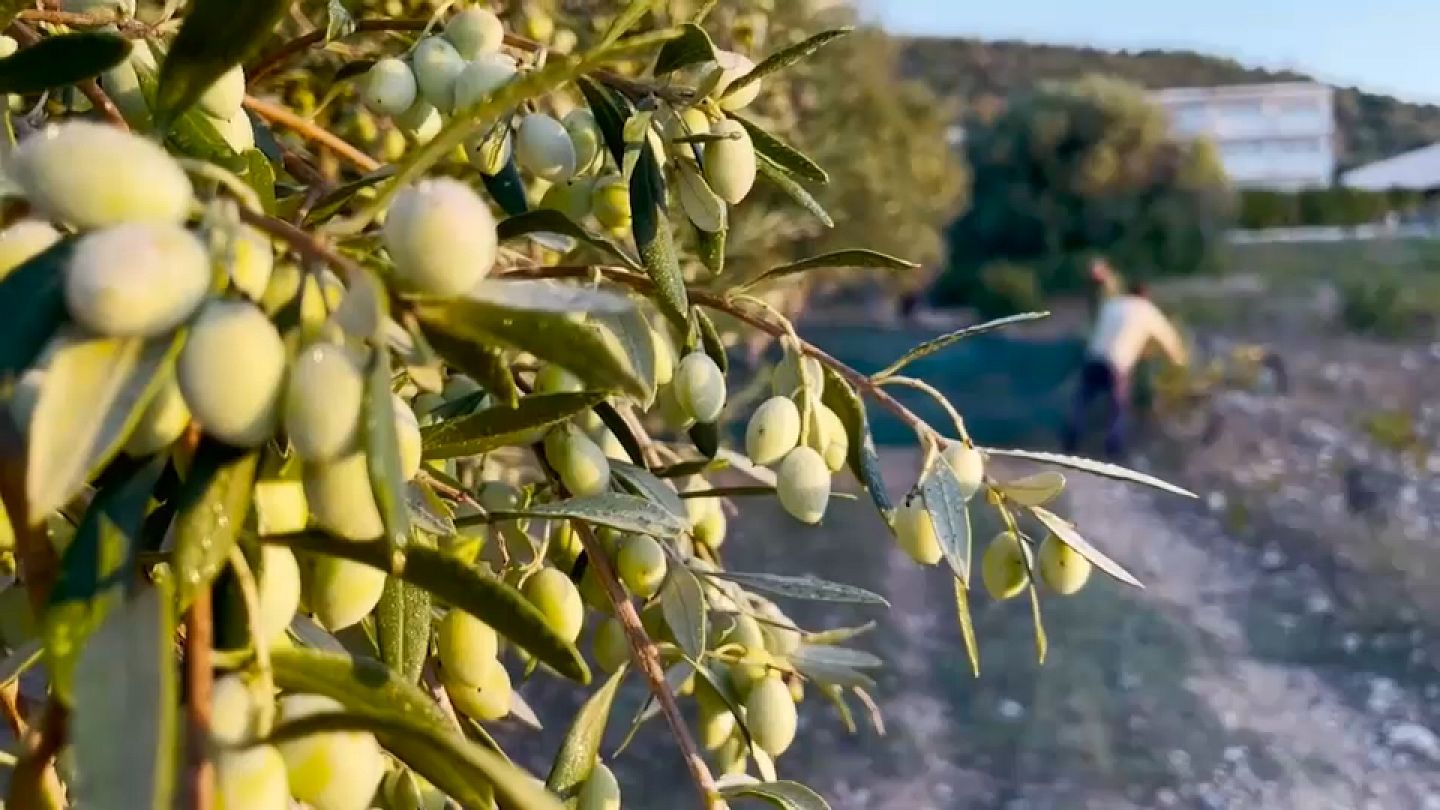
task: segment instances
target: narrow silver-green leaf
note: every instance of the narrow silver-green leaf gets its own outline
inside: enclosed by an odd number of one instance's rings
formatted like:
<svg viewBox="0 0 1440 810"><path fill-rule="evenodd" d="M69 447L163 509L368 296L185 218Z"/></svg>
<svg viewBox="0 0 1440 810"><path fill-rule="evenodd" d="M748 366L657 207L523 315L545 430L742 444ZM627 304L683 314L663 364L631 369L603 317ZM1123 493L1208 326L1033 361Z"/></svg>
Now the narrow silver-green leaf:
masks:
<svg viewBox="0 0 1440 810"><path fill-rule="evenodd" d="M63 293L64 271L74 250L77 239L66 238L11 270L0 281L0 379L16 375L31 367L43 348L68 320Z"/></svg>
<svg viewBox="0 0 1440 810"><path fill-rule="evenodd" d="M97 810L168 810L172 805L177 763L177 719L178 691L173 642L175 626L172 596L162 587L148 587L113 612L81 652L75 669L74 704L70 717L69 737L74 747L76 781L74 785L76 805ZM116 734L123 734L123 743L117 741Z"/></svg>
<svg viewBox="0 0 1440 810"><path fill-rule="evenodd" d="M453 731L435 703L415 685L400 680L380 663L360 658L296 649L276 649L271 656L276 685L286 690L325 695L342 703L355 725L339 726L334 713L303 718L275 729L277 734L290 733L300 736L313 731L346 729L372 731L385 748L443 792L468 807L488 806L489 787L504 806L521 810L562 810L562 804L543 789L532 777L499 754L468 741Z"/></svg>
<svg viewBox="0 0 1440 810"><path fill-rule="evenodd" d="M603 48L613 45L642 19L646 14L650 12L655 0L631 0L626 5L615 17L606 29L599 42L598 47Z"/></svg>
<svg viewBox="0 0 1440 810"><path fill-rule="evenodd" d="M733 82L726 90L726 95L732 95L740 89L788 67L810 56L827 44L852 32L853 28L845 27L819 33L801 42L778 51L765 58L748 73Z"/></svg>
<svg viewBox="0 0 1440 810"><path fill-rule="evenodd" d="M49 514L72 498L120 449L149 400L162 383L162 373L170 364L181 343L172 336L152 339L128 338L100 338L71 334L59 339L51 355L28 432L29 453L26 483L30 515L38 517Z"/></svg>
<svg viewBox="0 0 1440 810"><path fill-rule="evenodd" d="M666 194L664 179L650 140L646 138L639 147L639 158L629 185L632 214L632 235L639 250L646 272L654 283L661 312L680 330L686 327L689 308L687 291L675 249L669 221L665 209Z"/></svg>
<svg viewBox="0 0 1440 810"><path fill-rule="evenodd" d="M821 401L838 416L845 427L848 439L848 465L855 477L866 489L883 518L889 522L894 511L881 472L881 465L869 424L864 402L851 383L826 364L823 369L825 383Z"/></svg>
<svg viewBox="0 0 1440 810"><path fill-rule="evenodd" d="M757 155L757 169L759 173L798 204L808 211L827 227L834 227L833 219L820 203L794 177L778 164L764 155Z"/></svg>
<svg viewBox="0 0 1440 810"><path fill-rule="evenodd" d="M699 572L706 576L711 576L735 582L750 589L784 597L815 601L876 605L888 607L889 603L884 597L859 587L829 581L809 575L801 576L791 576L763 573L746 573L722 570L710 572Z"/></svg>
<svg viewBox="0 0 1440 810"><path fill-rule="evenodd" d="M696 229L697 251L703 265L714 275L719 276L725 269L726 247L728 230L711 233Z"/></svg>
<svg viewBox="0 0 1440 810"><path fill-rule="evenodd" d="M918 268L918 264L867 249L846 249L815 256L773 268L744 285L748 287L814 269L831 268L870 268L896 270L906 270Z"/></svg>
<svg viewBox="0 0 1440 810"><path fill-rule="evenodd" d="M617 166L623 165L626 149L624 135L624 128L630 113L628 105L625 99L604 86L587 77L580 77L576 83L590 107L606 145Z"/></svg>
<svg viewBox="0 0 1440 810"><path fill-rule="evenodd" d="M792 655L790 662L798 672L808 679L820 684L832 684L847 688L859 688L872 689L876 686L874 679L855 668L823 659L813 660L796 659Z"/></svg>
<svg viewBox="0 0 1440 810"><path fill-rule="evenodd" d="M1063 542L1108 575L1119 581L1137 588L1144 588L1143 584L1123 567L1096 548L1077 532L1072 524L1041 506L1033 506L1029 510L1041 523Z"/></svg>
<svg viewBox="0 0 1440 810"><path fill-rule="evenodd" d="M933 354L967 338L1015 324L1041 319L1049 316L1050 312L1029 312L1007 316L976 325L962 328L929 340L915 347L881 371L873 375L873 379L881 379L894 375L911 362Z"/></svg>
<svg viewBox="0 0 1440 810"><path fill-rule="evenodd" d="M242 452L207 439L198 449L179 496L179 505L174 526L175 544L172 562L176 575L179 601L182 608L189 605L195 594L208 587L224 566L250 511L259 457L258 451Z"/></svg>
<svg viewBox="0 0 1440 810"><path fill-rule="evenodd" d="M170 46L162 65L154 108L157 119L163 130L174 117L186 111L218 79L232 67L241 63L266 40L290 4L290 0L255 0L237 5L231 0L194 0L190 5L179 32Z"/></svg>
<svg viewBox="0 0 1440 810"><path fill-rule="evenodd" d="M406 501L412 524L415 528L423 532L440 537L452 537L457 533L452 514L428 484L422 481L410 481L406 488Z"/></svg>
<svg viewBox="0 0 1440 810"><path fill-rule="evenodd" d="M657 338L648 319L639 307L633 306L621 312L593 316L596 326L605 330L602 336L613 337L628 361L635 377L645 384L647 394L641 401L642 410L647 410L653 404L656 393L654 383L656 376L656 365L658 357L656 343Z"/></svg>
<svg viewBox="0 0 1440 810"><path fill-rule="evenodd" d="M590 496L531 506L521 510L491 512L492 518L507 519L517 518L566 519L576 520L629 533L649 534L658 537L673 538L689 530L688 521L646 498L621 493L609 492Z"/></svg>
<svg viewBox="0 0 1440 810"><path fill-rule="evenodd" d="M663 508L677 519L688 520L686 508L682 500L672 486L652 473L633 464L612 460L610 464L612 474L626 490Z"/></svg>
<svg viewBox="0 0 1440 810"><path fill-rule="evenodd" d="M388 352L372 352L366 383L363 416L365 458L370 482L385 528L387 540L397 547L404 547L410 539L409 515L404 496L406 480L400 456L396 406L391 390L391 375Z"/></svg>
<svg viewBox="0 0 1440 810"><path fill-rule="evenodd" d="M564 799L571 799L576 795L593 770L617 691L627 671L623 665L586 701L568 731L546 780L546 788Z"/></svg>
<svg viewBox="0 0 1440 810"><path fill-rule="evenodd" d="M998 456L1016 458L1077 470L1108 478L1136 483L1185 497L1198 498L1193 492L1144 473L1107 463L1084 458L1045 452L984 447L980 449L984 454Z"/></svg>
<svg viewBox="0 0 1440 810"><path fill-rule="evenodd" d="M702 232L714 233L726 230L728 221L726 203L712 190L697 166L689 160L677 161L675 176L677 181L676 194L681 204L681 209L692 224Z"/></svg>
<svg viewBox="0 0 1440 810"><path fill-rule="evenodd" d="M846 667L854 669L870 669L882 667L884 663L880 658L862 651L830 645L819 645L803 643L789 655L790 660L797 665Z"/></svg>
<svg viewBox="0 0 1440 810"><path fill-rule="evenodd" d="M342 0L328 0L326 14L325 42L329 42L349 36L356 30L356 22Z"/></svg>
<svg viewBox="0 0 1440 810"><path fill-rule="evenodd" d="M36 43L0 60L0 93L32 94L77 83L94 77L125 60L131 49L129 41L113 34L94 32L79 32L45 37Z"/></svg>
<svg viewBox="0 0 1440 810"><path fill-rule="evenodd" d="M749 798L764 801L781 810L830 810L830 806L818 793L802 784L791 781L775 781L762 783L739 783L727 785L720 789L721 795L727 799Z"/></svg>
<svg viewBox="0 0 1440 810"><path fill-rule="evenodd" d="M963 641L971 666L973 675L978 678L980 673L980 661L978 644L968 600L968 589L965 583L956 576L953 580L957 611L957 616L961 631Z"/></svg>
<svg viewBox="0 0 1440 810"><path fill-rule="evenodd" d="M695 307L693 313L702 349L719 368L723 374L729 371L728 353L718 330L710 316L701 308Z"/></svg>
<svg viewBox="0 0 1440 810"><path fill-rule="evenodd" d="M682 33L676 38L666 43L659 52L652 72L655 77L659 78L691 65L714 61L716 50L712 40L702 27L693 23L686 23L681 26Z"/></svg>
<svg viewBox="0 0 1440 810"><path fill-rule="evenodd" d="M686 568L672 565L659 595L664 619L674 636L680 649L689 657L697 661L704 652L707 635L707 611L703 591L697 577Z"/></svg>
<svg viewBox="0 0 1440 810"><path fill-rule="evenodd" d="M486 453L501 447L527 445L541 438L545 430L564 422L602 402L605 395L599 392L563 392L525 396L514 408L501 405L424 427L421 431L423 455L425 459L441 459L465 457Z"/></svg>
<svg viewBox="0 0 1440 810"><path fill-rule="evenodd" d="M758 154L763 155L799 178L822 184L829 184L829 175L825 170L804 154L740 114L728 111L727 115L741 124L747 131Z"/></svg>
<svg viewBox="0 0 1440 810"><path fill-rule="evenodd" d="M926 472L920 486L921 495L925 507L931 517L938 540L948 563L957 576L968 585L970 581L973 537L968 507L952 468L944 460L937 457Z"/></svg>
<svg viewBox="0 0 1440 810"><path fill-rule="evenodd" d="M624 266L638 272L643 272L643 266L615 241L604 236L592 233L574 222L558 210L542 208L509 217L498 224L497 230L499 238L504 241L535 233L551 233L569 237L585 243L616 259Z"/></svg>

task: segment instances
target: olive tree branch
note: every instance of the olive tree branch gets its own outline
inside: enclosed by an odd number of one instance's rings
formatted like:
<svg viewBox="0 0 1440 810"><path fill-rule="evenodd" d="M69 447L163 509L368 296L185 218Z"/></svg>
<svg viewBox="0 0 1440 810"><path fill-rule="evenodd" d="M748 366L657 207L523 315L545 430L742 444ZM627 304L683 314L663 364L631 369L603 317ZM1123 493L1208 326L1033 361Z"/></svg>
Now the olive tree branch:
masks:
<svg viewBox="0 0 1440 810"><path fill-rule="evenodd" d="M210 810L214 803L214 763L210 753L210 709L213 680L212 665L213 619L210 589L201 589L194 597L186 616L184 670L186 686L187 753L190 760L185 779L185 796L183 806L189 810Z"/></svg>
<svg viewBox="0 0 1440 810"><path fill-rule="evenodd" d="M247 94L243 106L269 122L292 130L306 139L329 149L362 172L368 173L378 170L382 164L333 133L317 124L298 115L281 105Z"/></svg>

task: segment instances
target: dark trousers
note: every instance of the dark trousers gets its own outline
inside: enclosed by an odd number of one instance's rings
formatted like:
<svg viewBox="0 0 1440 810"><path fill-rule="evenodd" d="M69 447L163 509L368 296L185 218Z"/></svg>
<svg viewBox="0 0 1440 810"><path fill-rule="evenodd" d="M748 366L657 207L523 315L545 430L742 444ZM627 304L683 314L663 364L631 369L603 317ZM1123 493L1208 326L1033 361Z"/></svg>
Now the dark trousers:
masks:
<svg viewBox="0 0 1440 810"><path fill-rule="evenodd" d="M1105 407L1105 452L1112 459L1121 458L1124 452L1124 434L1128 408L1128 381L1105 360L1089 356L1082 366L1079 385L1072 412L1062 434L1063 451L1072 454L1077 451L1092 401L1100 397Z"/></svg>

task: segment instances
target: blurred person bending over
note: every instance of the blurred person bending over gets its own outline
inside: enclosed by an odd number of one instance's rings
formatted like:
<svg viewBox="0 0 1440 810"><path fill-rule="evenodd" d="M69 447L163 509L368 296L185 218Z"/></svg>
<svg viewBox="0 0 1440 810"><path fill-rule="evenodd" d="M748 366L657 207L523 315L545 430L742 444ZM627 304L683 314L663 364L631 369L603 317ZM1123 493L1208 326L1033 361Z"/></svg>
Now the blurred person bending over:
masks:
<svg viewBox="0 0 1440 810"><path fill-rule="evenodd" d="M1145 285L1136 283L1128 293L1106 295L1102 300L1080 373L1080 380L1073 411L1062 435L1064 452L1074 453L1080 441L1090 403L1100 397L1106 406L1105 452L1112 458L1121 458L1125 450L1125 427L1129 408L1132 374L1152 341L1158 344L1168 359L1179 366L1187 364L1187 356L1181 337L1171 322L1149 298Z"/></svg>

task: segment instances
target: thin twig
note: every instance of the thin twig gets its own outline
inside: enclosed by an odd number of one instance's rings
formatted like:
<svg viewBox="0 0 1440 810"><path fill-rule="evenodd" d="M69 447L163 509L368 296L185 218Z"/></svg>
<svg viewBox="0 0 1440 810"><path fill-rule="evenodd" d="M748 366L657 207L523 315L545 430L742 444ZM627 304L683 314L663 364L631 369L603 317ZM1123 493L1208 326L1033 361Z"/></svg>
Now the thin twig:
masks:
<svg viewBox="0 0 1440 810"><path fill-rule="evenodd" d="M189 766L185 781L185 807L189 810L209 810L213 807L214 789L214 769L210 751L210 707L213 675L212 670L213 621L211 595L208 589L201 589L195 596L187 613L185 645L186 711L187 721Z"/></svg>
<svg viewBox="0 0 1440 810"><path fill-rule="evenodd" d="M282 126L295 132L307 140L323 146L365 173L376 171L382 164L323 127L296 114L283 106L248 94L244 101L244 106L268 122Z"/></svg>
<svg viewBox="0 0 1440 810"><path fill-rule="evenodd" d="M121 34L134 38L145 37L152 33L155 29L140 20L123 18L116 14L110 13L97 14L35 9L28 9L18 12L17 19L28 22L67 26L77 28L96 28L113 24Z"/></svg>
<svg viewBox="0 0 1440 810"><path fill-rule="evenodd" d="M241 219L272 237L287 243L294 252L307 259L331 266L347 278L353 278L364 272L360 266L323 243L310 234L290 223L253 211L241 208L240 213Z"/></svg>
<svg viewBox="0 0 1440 810"><path fill-rule="evenodd" d="M285 61L299 53L323 41L326 33L325 29L315 29L286 42L264 56L247 70L247 84L253 87L258 82L277 70ZM376 20L358 20L354 33L386 31L422 31L428 21L424 19L390 20L386 19Z"/></svg>

